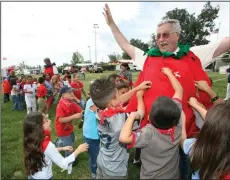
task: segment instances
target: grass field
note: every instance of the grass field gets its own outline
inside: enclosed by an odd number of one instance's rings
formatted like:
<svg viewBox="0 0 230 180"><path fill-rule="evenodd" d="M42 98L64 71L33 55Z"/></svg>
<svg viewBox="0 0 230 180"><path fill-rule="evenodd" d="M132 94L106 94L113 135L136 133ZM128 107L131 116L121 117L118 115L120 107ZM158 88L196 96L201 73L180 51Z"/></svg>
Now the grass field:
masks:
<svg viewBox="0 0 230 180"><path fill-rule="evenodd" d="M1 131L2 129L1 138L1 179L13 179L26 178L24 171L23 157L22 138L22 126L26 111L18 112L20 111L11 111L12 107L12 103L10 102L6 104L2 104L2 112ZM89 179L90 175L88 165L88 154L84 153L79 156L77 160L77 164L73 168L72 174L68 176L67 171L61 172L61 169L55 165L53 165L53 169L54 179ZM216 92L223 98L225 97L226 89L226 80L222 80L213 83L213 87ZM86 91L88 91L89 83L93 80L100 77L107 76L113 72L105 72L102 74L87 74L84 83ZM82 130L77 127L78 122L74 120L75 130L75 143L74 148L82 142ZM130 163L129 166L129 179L139 179L139 169L135 166ZM52 141L54 142L56 139L54 126L55 120L55 111L56 105L53 105L49 113L52 121ZM224 75L220 75L216 73L209 73L209 75L213 81L227 77ZM137 78L138 74L136 71L133 75L134 80ZM130 157L134 157L134 150L131 150Z"/></svg>

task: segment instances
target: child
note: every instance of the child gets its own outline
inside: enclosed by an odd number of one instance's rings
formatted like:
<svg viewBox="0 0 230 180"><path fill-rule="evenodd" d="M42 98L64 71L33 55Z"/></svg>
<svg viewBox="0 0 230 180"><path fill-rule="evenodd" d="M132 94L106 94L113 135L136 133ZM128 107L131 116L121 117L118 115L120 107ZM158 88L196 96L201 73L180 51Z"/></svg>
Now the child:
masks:
<svg viewBox="0 0 230 180"><path fill-rule="evenodd" d="M230 103L222 103L217 105L213 107L207 111L199 104L195 98L190 99L190 105L191 105L202 115L205 120L204 124L196 138L187 139L185 127L183 125L181 145L185 153L190 156L192 173L192 179L230 179L229 149L230 125Z"/></svg>
<svg viewBox="0 0 230 180"><path fill-rule="evenodd" d="M111 74L111 76L110 74L108 78L109 80L110 81L116 84L117 87L120 83L121 78L120 77L118 74Z"/></svg>
<svg viewBox="0 0 230 180"><path fill-rule="evenodd" d="M33 83L37 85L38 82L37 78L33 78Z"/></svg>
<svg viewBox="0 0 230 180"><path fill-rule="evenodd" d="M179 143L180 145L182 127L181 122L182 105L181 102L183 94L183 90L181 85L175 77L172 72L169 68L163 68L162 71L169 79L175 91L172 100L171 98L162 96L157 99L153 104L149 115L149 119L151 123L147 125L142 129L132 133L132 129L133 123L136 117L136 114L131 114L125 123L125 124L121 130L120 137L120 141L123 143L129 144L129 147L141 148L141 159L142 163L140 175L140 179L180 179L179 164ZM143 102L143 100L139 98L139 101Z"/></svg>
<svg viewBox="0 0 230 180"><path fill-rule="evenodd" d="M21 103L25 104L23 103L25 103L25 99L24 86L26 83L26 78L24 75L21 79L20 88L21 92L20 90L20 94L21 100L20 98Z"/></svg>
<svg viewBox="0 0 230 180"><path fill-rule="evenodd" d="M16 84L16 82L12 82L12 87L11 94L12 100L14 104L12 110L13 111L17 109L20 111L24 110L22 109L19 97L19 91L20 93L19 85Z"/></svg>
<svg viewBox="0 0 230 180"><path fill-rule="evenodd" d="M85 142L89 144L89 165L91 173L91 177L92 179L96 179L96 175L97 163L96 165L97 156L99 152L99 143L100 145L99 135L97 127L96 112L97 108L94 104L91 98L87 101L84 114L83 134L84 142Z"/></svg>
<svg viewBox="0 0 230 180"><path fill-rule="evenodd" d="M83 83L79 80L80 78L78 73L75 73L73 76L73 83L72 81L71 86L74 90L74 94L77 99L80 100L80 107L83 108L84 106L84 101L82 97L82 92L87 100L87 95L85 91L84 92L84 87Z"/></svg>
<svg viewBox="0 0 230 180"><path fill-rule="evenodd" d="M56 119L55 123L56 133L59 138L56 142L56 146L58 147L65 146L72 146L74 143L75 139L74 130L73 132L74 127L72 123L73 119L80 119L82 116L81 108L72 101L74 98L73 89L66 86L63 86L60 91L60 93L62 96L57 106L56 111ZM70 155L70 153L66 151L64 157L66 157Z"/></svg>
<svg viewBox="0 0 230 180"><path fill-rule="evenodd" d="M122 79L119 85L117 85L117 87L119 96L120 96L126 93L130 90L130 87L128 83L125 83ZM128 104L128 102L127 102L122 105L124 107L126 107Z"/></svg>
<svg viewBox="0 0 230 180"><path fill-rule="evenodd" d="M195 85L199 91L203 91L207 93L210 96L211 100L211 101L214 106L221 103L222 103L226 102L218 96L214 91L208 84L206 81L200 80L202 81L197 81L196 80ZM196 121L195 121L198 128L201 129L202 125L203 127L204 121L204 120L196 109L194 109L194 113L196 117ZM197 96L198 100L199 98L199 93ZM200 103L200 105L202 105L202 107L206 107L204 106ZM189 103L190 105L190 100Z"/></svg>
<svg viewBox="0 0 230 180"><path fill-rule="evenodd" d="M106 78L102 78L94 81L90 86L90 95L93 102L100 111L96 114L98 119L101 121L98 124L98 130L100 138L100 148L97 160L97 179L102 179L127 178L127 170L129 154L125 145L121 144L119 140L120 131L126 119L126 114L122 107L120 106L121 102L125 102L138 90L150 88L151 82L147 81L143 82L142 84L123 95L119 97L117 89L114 83L110 81Z"/></svg>
<svg viewBox="0 0 230 180"><path fill-rule="evenodd" d="M51 126L50 128L51 121L46 119L45 115L40 112L36 112L30 114L25 118L23 128L24 136L24 140L23 144L24 148L24 163L27 175L29 179L53 179L52 166L53 162L61 168L66 169L70 169L70 163L74 162L80 153L87 151L89 145L85 144L79 145L77 149L69 156L64 159L58 151L67 151L72 152L73 150L72 146L68 146L57 148L55 146L51 140Z"/></svg>
<svg viewBox="0 0 230 180"><path fill-rule="evenodd" d="M40 84L37 90L37 95L38 99L37 101L38 107L38 111L39 111L45 114L45 115L48 119L48 106L46 102L47 90L45 84L45 79L42 77L41 76L38 80L39 85Z"/></svg>
<svg viewBox="0 0 230 180"><path fill-rule="evenodd" d="M36 104L36 97L35 99L36 91L37 87L36 86L33 82L32 76L28 76L27 78L27 82L24 86L25 99L27 108L27 114L31 113L32 112L36 112L37 109Z"/></svg>
<svg viewBox="0 0 230 180"><path fill-rule="evenodd" d="M3 87L4 99L4 103L6 103L10 101L10 96L11 90L10 85L10 81L6 78L7 79L3 80Z"/></svg>
<svg viewBox="0 0 230 180"><path fill-rule="evenodd" d="M43 77L45 80L45 84L47 91L47 100L46 100L48 107L49 110L53 101L53 88L51 82L51 78L50 74L44 74Z"/></svg>

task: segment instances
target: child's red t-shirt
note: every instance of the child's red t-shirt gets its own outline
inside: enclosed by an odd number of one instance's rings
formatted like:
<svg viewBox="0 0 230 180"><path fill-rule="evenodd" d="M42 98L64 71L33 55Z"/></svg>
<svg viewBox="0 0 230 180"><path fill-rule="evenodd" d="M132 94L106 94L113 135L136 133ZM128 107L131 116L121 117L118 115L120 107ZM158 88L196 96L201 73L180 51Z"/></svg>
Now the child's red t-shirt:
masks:
<svg viewBox="0 0 230 180"><path fill-rule="evenodd" d="M66 136L70 135L73 131L74 127L73 128L72 122L66 123L60 123L59 120L60 117L66 117L71 116L77 113L81 113L81 108L75 103L71 100L66 100L68 99L61 98L57 106L56 111L56 115L55 128L57 136Z"/></svg>
<svg viewBox="0 0 230 180"><path fill-rule="evenodd" d="M80 100L82 97L82 95L83 83L79 81L74 81L71 83L71 87L75 89L74 91L74 95Z"/></svg>
<svg viewBox="0 0 230 180"><path fill-rule="evenodd" d="M38 87L37 92L38 99L39 98L44 98L47 94L47 90L44 84L42 84Z"/></svg>

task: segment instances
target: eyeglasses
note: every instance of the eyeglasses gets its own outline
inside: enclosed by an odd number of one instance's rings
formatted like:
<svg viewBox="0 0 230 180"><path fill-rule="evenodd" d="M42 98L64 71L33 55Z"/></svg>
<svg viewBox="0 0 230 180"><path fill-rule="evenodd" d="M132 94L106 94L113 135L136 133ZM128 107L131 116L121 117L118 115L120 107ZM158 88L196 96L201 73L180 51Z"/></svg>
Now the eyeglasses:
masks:
<svg viewBox="0 0 230 180"><path fill-rule="evenodd" d="M157 34L157 37L156 37L158 41L161 37L164 39L165 39L169 38L171 34L175 33L177 32L168 33L170 32L166 33L163 33L159 34L161 33Z"/></svg>

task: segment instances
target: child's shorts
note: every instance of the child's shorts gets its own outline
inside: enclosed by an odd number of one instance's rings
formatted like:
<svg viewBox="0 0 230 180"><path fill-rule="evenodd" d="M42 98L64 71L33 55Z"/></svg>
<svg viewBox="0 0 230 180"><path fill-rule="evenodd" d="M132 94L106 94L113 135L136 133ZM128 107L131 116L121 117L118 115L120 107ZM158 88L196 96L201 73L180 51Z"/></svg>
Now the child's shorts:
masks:
<svg viewBox="0 0 230 180"><path fill-rule="evenodd" d="M38 111L43 112L48 108L46 101L46 99L44 98L38 98L37 102L38 104Z"/></svg>

